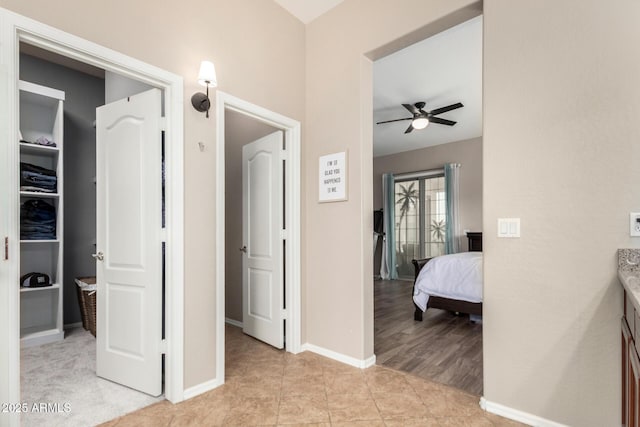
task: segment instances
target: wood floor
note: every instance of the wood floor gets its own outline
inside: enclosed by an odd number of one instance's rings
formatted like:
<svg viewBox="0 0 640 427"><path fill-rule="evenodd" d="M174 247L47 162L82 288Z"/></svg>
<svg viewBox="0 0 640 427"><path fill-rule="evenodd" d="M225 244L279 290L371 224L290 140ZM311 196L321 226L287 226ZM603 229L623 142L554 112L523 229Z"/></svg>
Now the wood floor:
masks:
<svg viewBox="0 0 640 427"><path fill-rule="evenodd" d="M375 308L375 324L374 349L377 364L406 372L430 380L458 388L473 394L482 395L483 391L482 370L482 325L469 322L468 316L458 316L442 310L430 309L425 312L423 322L413 321L414 309L411 298L413 281L390 281L374 280Z"/></svg>

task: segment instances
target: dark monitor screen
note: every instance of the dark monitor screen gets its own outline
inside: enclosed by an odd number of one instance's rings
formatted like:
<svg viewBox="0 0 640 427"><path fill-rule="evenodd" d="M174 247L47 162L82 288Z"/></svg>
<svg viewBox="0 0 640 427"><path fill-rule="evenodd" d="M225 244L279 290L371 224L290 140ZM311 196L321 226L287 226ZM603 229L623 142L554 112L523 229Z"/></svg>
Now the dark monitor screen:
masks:
<svg viewBox="0 0 640 427"><path fill-rule="evenodd" d="M383 212L381 209L379 210L374 211L374 232L381 234L383 233Z"/></svg>

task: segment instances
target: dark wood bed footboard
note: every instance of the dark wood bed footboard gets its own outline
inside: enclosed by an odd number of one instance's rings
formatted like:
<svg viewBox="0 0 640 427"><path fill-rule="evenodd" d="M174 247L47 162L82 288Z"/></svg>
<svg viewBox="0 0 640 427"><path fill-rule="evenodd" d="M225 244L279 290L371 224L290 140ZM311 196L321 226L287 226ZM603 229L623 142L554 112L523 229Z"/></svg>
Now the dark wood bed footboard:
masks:
<svg viewBox="0 0 640 427"><path fill-rule="evenodd" d="M415 286L418 275L420 271L424 266L431 258L424 259L420 259L416 260L417 259L411 260L414 267L414 284L412 290L412 302L413 300L413 296L415 293ZM414 315L414 321L423 321L423 313L421 309L414 302L413 304L415 308Z"/></svg>
<svg viewBox="0 0 640 427"><path fill-rule="evenodd" d="M441 309L458 313L472 314L477 315L482 315L482 303L477 303L440 297L430 296L427 304L427 308L434 308ZM414 282L412 294L412 298L415 291L415 286L416 280L420 271L431 258L426 259L412 260L415 272ZM423 311L414 303L415 310L414 313L414 321L423 321Z"/></svg>
<svg viewBox="0 0 640 427"><path fill-rule="evenodd" d="M437 308L450 311L457 313L471 314L476 315L482 315L482 303L474 303L466 301L431 296L427 305L428 308Z"/></svg>
<svg viewBox="0 0 640 427"><path fill-rule="evenodd" d="M482 315L482 303L474 303L466 301L430 296L427 304L427 308L436 308L459 313ZM467 236L469 240L469 247L471 252L476 251L482 251L482 232L468 232ZM432 258L412 260L414 267L414 282L412 294L412 302L415 289L415 284L420 271ZM414 313L414 320L419 321L423 321L423 311L414 303L415 310Z"/></svg>

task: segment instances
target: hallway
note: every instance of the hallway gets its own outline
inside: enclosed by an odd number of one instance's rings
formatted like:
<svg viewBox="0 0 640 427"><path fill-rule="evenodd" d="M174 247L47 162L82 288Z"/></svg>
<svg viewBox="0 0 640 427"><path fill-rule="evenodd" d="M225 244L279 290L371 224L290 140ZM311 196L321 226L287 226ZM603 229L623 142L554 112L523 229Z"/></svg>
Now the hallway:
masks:
<svg viewBox="0 0 640 427"><path fill-rule="evenodd" d="M307 352L296 355L280 351L244 335L240 329L226 325L227 382L223 386L177 405L164 401L105 424L104 427L149 426L216 426L286 425L347 426L357 425L368 426L517 426L521 424L484 412L478 405L479 397L387 368L376 366L362 370Z"/></svg>

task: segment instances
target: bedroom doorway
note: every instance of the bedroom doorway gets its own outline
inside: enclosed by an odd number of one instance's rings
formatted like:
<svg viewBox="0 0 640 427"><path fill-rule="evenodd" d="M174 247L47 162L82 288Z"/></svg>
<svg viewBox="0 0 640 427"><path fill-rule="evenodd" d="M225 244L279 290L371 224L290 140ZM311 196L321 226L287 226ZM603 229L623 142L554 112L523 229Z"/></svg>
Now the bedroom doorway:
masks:
<svg viewBox="0 0 640 427"><path fill-rule="evenodd" d="M449 253L467 252L474 250L467 235L481 236L482 228L482 18L481 14L436 33L421 41L376 60L373 65L373 211L382 209L385 220L384 239L374 252L374 350L377 364L407 372L438 383L458 388L477 395L483 395L482 366L482 324L480 319L470 320L470 315L455 308L428 308L420 321L414 320L413 285L417 269L412 260L430 259ZM448 209L445 168L455 165L458 169L458 227L447 229L455 212ZM424 129L415 120L423 116L431 120ZM449 247L454 241L458 248Z"/></svg>

